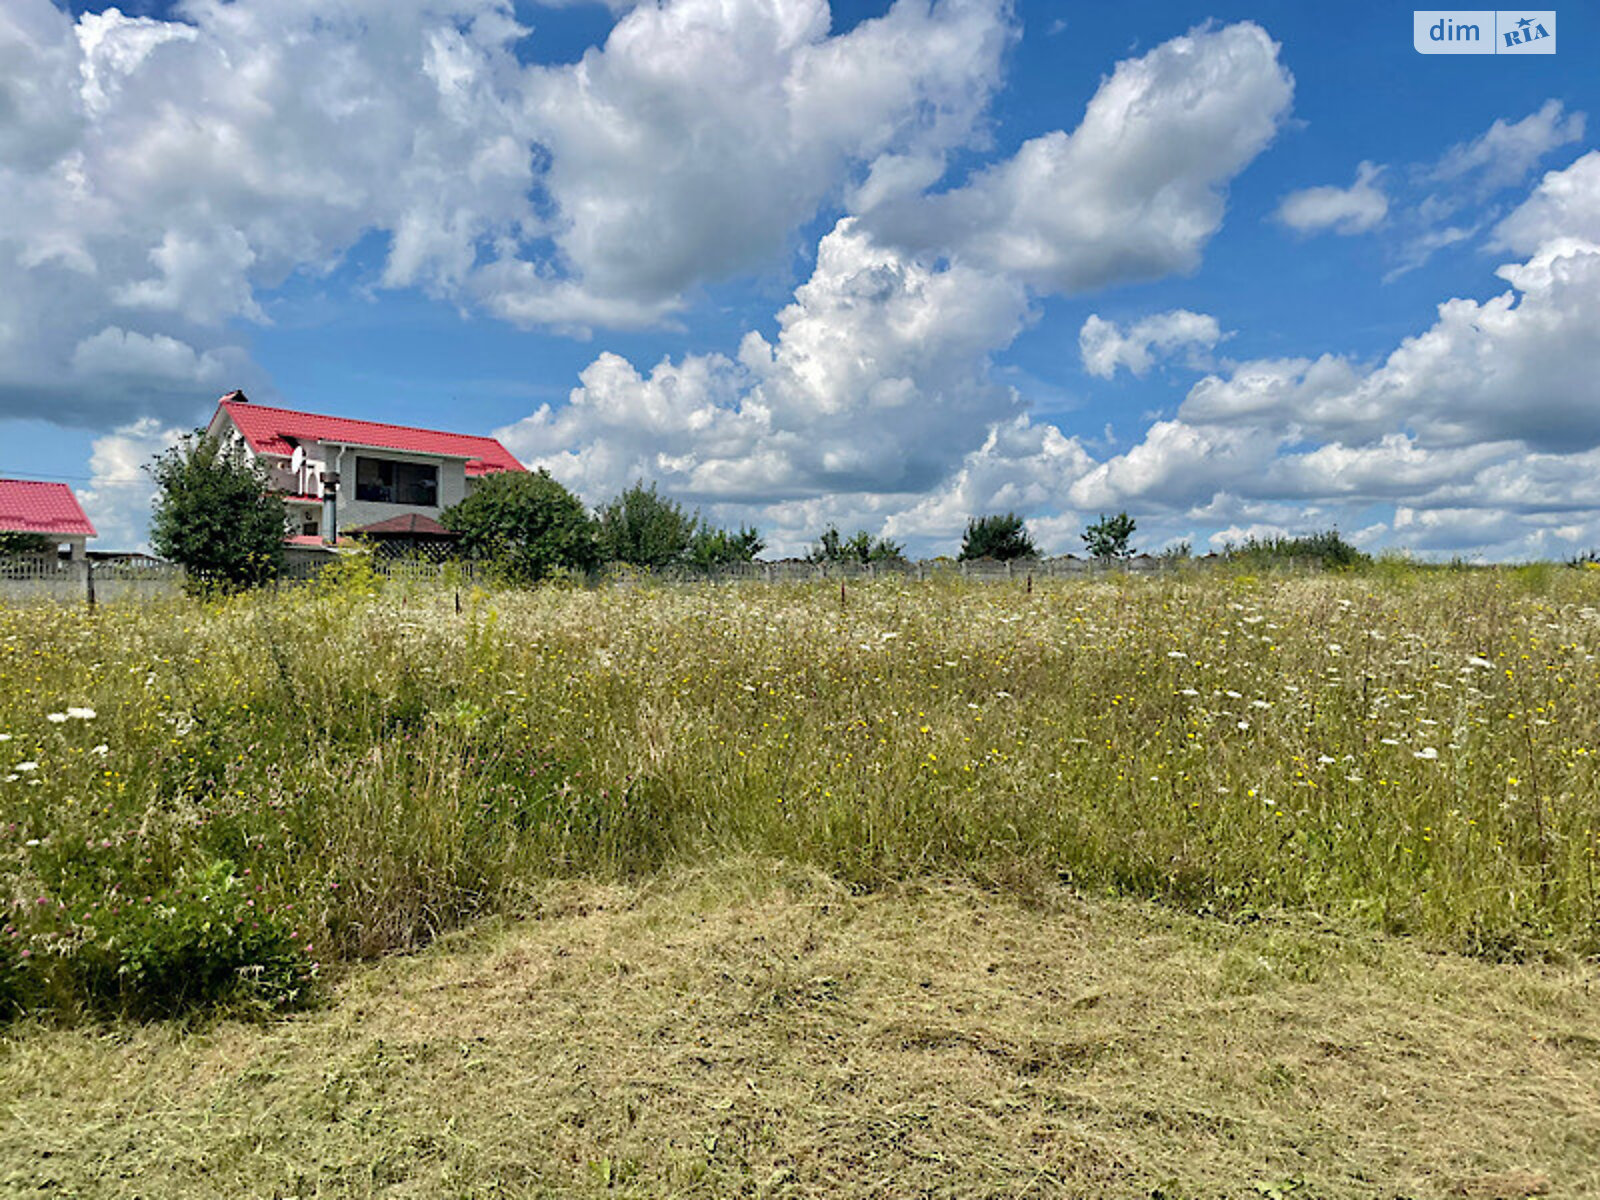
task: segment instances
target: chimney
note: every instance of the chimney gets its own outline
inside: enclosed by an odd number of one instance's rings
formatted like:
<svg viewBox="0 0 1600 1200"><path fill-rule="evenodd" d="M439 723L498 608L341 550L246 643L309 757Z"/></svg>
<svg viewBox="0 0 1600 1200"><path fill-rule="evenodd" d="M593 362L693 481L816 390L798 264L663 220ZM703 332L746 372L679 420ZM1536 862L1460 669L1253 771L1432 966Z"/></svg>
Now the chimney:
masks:
<svg viewBox="0 0 1600 1200"><path fill-rule="evenodd" d="M322 475L323 495L323 515L322 530L324 543L331 546L336 545L338 540L337 505L338 473L324 471Z"/></svg>

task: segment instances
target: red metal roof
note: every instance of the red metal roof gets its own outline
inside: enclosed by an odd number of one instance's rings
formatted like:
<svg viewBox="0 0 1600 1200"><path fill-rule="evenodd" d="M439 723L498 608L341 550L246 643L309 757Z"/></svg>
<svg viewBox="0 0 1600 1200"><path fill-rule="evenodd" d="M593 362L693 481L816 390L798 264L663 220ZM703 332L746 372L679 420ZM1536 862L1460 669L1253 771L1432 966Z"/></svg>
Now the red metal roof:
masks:
<svg viewBox="0 0 1600 1200"><path fill-rule="evenodd" d="M219 406L227 412L254 452L289 456L298 442L318 441L372 446L424 454L434 454L466 458L466 475L475 477L502 471L523 471L527 470L497 439L301 412L255 404L244 398L242 393L234 392L220 399Z"/></svg>
<svg viewBox="0 0 1600 1200"><path fill-rule="evenodd" d="M69 486L61 483L0 479L0 531L35 533L61 537L82 536L95 537L97 532L86 516Z"/></svg>

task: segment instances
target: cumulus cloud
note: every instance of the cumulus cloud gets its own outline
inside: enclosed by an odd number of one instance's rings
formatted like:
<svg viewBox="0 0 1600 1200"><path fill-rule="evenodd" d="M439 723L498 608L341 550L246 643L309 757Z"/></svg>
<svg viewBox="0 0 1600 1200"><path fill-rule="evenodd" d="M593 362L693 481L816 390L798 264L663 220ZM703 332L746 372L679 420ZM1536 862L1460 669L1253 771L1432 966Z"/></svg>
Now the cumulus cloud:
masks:
<svg viewBox="0 0 1600 1200"><path fill-rule="evenodd" d="M597 356L564 406L546 406L498 435L526 461L549 468L594 501L642 476L702 506L785 504L779 518L775 546L784 546L796 513L873 520L892 537L957 532L974 509L1059 507L1069 485L1094 466L1079 440L1023 415L1020 397L993 377L989 362L1031 319L1029 295L1189 270L1221 219L1226 184L1273 136L1293 89L1269 37L1249 23L1192 32L1120 65L1092 99L1076 132L1047 135L953 191L929 198L921 190L939 176L937 120L903 151L882 154L848 199L862 211L839 222L818 247L815 269L779 316L775 342L751 332L735 352L664 359L646 373L613 353ZM1181 310L1148 318L1124 334L1108 321L1090 331L1091 357L1143 372L1156 355L1213 346L1221 335L1214 318ZM871 105L845 89L852 112ZM840 118L826 113L815 119L825 129Z"/></svg>
<svg viewBox="0 0 1600 1200"><path fill-rule="evenodd" d="M881 239L919 253L948 254L958 262L1008 274L1040 291L1072 293L1194 270L1223 217L1227 184L1272 140L1289 108L1294 82L1277 57L1278 47L1258 25L1246 22L1215 29L1199 29L1121 63L1094 94L1076 131L1054 131L1026 142L1014 156L979 172L965 184L948 192L882 204L867 215L868 227Z"/></svg>
<svg viewBox="0 0 1600 1200"><path fill-rule="evenodd" d="M1314 508L1351 526L1373 505L1394 504L1396 516L1385 533L1419 549L1445 553L1476 546L1494 558L1568 553L1600 534L1600 401L1591 365L1600 358L1600 332L1591 317L1600 304L1600 153L1593 153L1550 175L1497 229L1498 242L1527 256L1496 270L1510 289L1484 300L1457 298L1440 303L1436 321L1370 366L1339 356L1245 361L1192 386L1174 420L1155 423L1135 446L1097 465L1073 484L1068 500L1079 507L1141 505L1192 519L1229 520L1231 529L1270 525L1259 513L1247 520L1206 508L1226 495L1255 505L1310 504L1295 524L1304 529Z"/></svg>
<svg viewBox="0 0 1600 1200"><path fill-rule="evenodd" d="M601 354L584 372L564 407L544 407L497 435L524 460L548 467L594 500L638 477L651 478L694 501L717 502L802 498L823 493L908 493L934 487L993 424L1017 412L1017 397L989 377L988 355L1011 342L1028 315L1025 292L1014 280L957 266L937 269L877 244L848 217L821 241L815 272L778 316L779 332L775 344L752 332L742 342L736 359L712 354L661 361L645 375L614 353Z"/></svg>
<svg viewBox="0 0 1600 1200"><path fill-rule="evenodd" d="M1588 243L1600 245L1600 151L1589 151L1565 169L1547 173L1529 198L1498 224L1493 233L1491 248L1532 255L1540 246L1561 238L1576 238Z"/></svg>
<svg viewBox="0 0 1600 1200"><path fill-rule="evenodd" d="M269 319L263 298L294 274L322 276L374 233L387 248L377 286L422 289L517 323L575 329L660 322L700 281L772 267L793 231L863 174L890 190L942 170L943 155L969 140L990 96L1013 28L1005 0L908 0L836 37L825 0L672 0L623 12L607 40L574 65L525 65L518 50L529 35L507 0L190 0L175 21L126 16L115 8L74 18L47 0L13 0L0 13L0 235L0 400L11 414L77 421L129 410L188 412L207 363L240 361L237 326ZM74 370L107 368L105 330L117 330L134 353L140 380L86 398ZM178 345L196 357L181 371Z"/></svg>
<svg viewBox="0 0 1600 1200"><path fill-rule="evenodd" d="M1380 223L1388 213L1389 203L1387 196L1376 183L1384 168L1369 162L1361 162L1358 167L1355 182L1348 188L1329 186L1312 187L1290 193L1281 203L1276 214L1279 221L1303 234L1331 231L1343 235L1353 235L1369 231Z"/></svg>
<svg viewBox="0 0 1600 1200"><path fill-rule="evenodd" d="M684 290L699 280L722 278L767 260L857 164L871 164L875 194L925 186L943 172L943 153L966 141L998 78L1000 58L1013 33L997 0L944 0L940 4L903 3L832 38L826 0L794 0L776 4L747 0L677 0L633 9L577 67L536 68L531 74L526 104L535 135L551 161L540 182L557 208L551 227L560 265L594 299L673 307ZM505 315L541 314L545 279L524 273L517 288L503 275L493 305Z"/></svg>
<svg viewBox="0 0 1600 1200"><path fill-rule="evenodd" d="M86 488L78 490L77 496L98 533L95 545L102 549L149 549L143 540L146 534L146 521L157 489L145 467L158 455L177 443L184 430L164 427L155 418L141 418L93 441L90 460L91 480Z"/></svg>
<svg viewBox="0 0 1600 1200"><path fill-rule="evenodd" d="M1080 330L1079 343L1085 370L1096 378L1111 379L1119 364L1140 378L1148 373L1157 356L1166 356L1183 347L1209 351L1223 337L1215 317L1180 309L1146 317L1129 327L1125 333L1114 323L1091 313Z"/></svg>

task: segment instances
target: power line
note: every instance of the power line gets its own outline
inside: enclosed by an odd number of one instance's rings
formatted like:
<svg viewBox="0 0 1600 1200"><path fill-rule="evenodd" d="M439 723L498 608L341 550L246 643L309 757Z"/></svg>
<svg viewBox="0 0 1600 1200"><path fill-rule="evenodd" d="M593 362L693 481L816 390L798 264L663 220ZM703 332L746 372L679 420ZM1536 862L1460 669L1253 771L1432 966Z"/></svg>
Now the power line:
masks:
<svg viewBox="0 0 1600 1200"><path fill-rule="evenodd" d="M15 471L0 466L0 477L44 480L49 481L63 481L86 482L101 484L112 484L140 482L148 478L144 476L120 477L109 477L56 474L45 474L33 472Z"/></svg>

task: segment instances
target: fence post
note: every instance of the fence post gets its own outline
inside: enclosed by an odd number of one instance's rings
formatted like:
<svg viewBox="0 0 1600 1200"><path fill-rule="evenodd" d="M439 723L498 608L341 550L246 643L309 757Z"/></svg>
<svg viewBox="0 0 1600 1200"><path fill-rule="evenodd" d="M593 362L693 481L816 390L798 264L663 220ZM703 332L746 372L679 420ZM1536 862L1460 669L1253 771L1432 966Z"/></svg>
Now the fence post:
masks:
<svg viewBox="0 0 1600 1200"><path fill-rule="evenodd" d="M86 586L87 606L90 611L94 610L96 603L94 572L94 565L92 560L85 559L84 564L86 579Z"/></svg>

